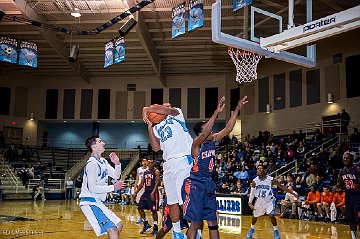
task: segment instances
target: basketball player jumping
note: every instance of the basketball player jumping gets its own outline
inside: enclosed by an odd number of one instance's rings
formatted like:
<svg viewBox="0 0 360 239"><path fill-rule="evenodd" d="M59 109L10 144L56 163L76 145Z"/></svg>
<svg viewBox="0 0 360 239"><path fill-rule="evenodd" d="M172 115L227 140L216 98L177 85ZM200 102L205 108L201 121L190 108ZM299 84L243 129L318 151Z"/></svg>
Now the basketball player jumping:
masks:
<svg viewBox="0 0 360 239"><path fill-rule="evenodd" d="M284 191L288 192L292 194L296 197L299 197L294 191L290 191L289 189L282 185L276 180L273 180L273 177L267 176L263 165L257 165L257 177L253 181L251 185L251 191L249 199L249 206L253 211L251 227L247 235L247 238L252 238L252 236L255 231L254 227L257 221L257 218L264 215L268 215L270 219L273 226L274 234L274 239L280 239L280 235L278 230L276 218L274 217L275 209L275 198L272 190L272 186L275 185ZM256 198L255 206L252 204L254 197Z"/></svg>
<svg viewBox="0 0 360 239"><path fill-rule="evenodd" d="M153 230L150 235L155 235L158 231L158 213L157 215L159 201L159 197L158 188L160 184L160 171L154 167L154 160L149 158L148 163L148 170L146 170L140 184L137 189L134 193L134 198L136 198L138 193L140 192L143 187L146 187L139 201L138 208L141 218L144 224L143 230L139 234L144 234L148 230L151 228L151 227L146 217L144 210L149 210L152 212L153 222L154 223Z"/></svg>
<svg viewBox="0 0 360 239"><path fill-rule="evenodd" d="M219 102L217 108L212 116L206 124L202 122L195 124L194 131L197 136L192 143L192 155L194 159L194 166L192 167L190 177L185 180L183 193L184 207L183 205L184 218L191 221L190 227L187 233L187 239L195 239L198 230L201 229L203 220L207 220L210 239L215 239L220 238L218 228L216 212L217 208L215 192L215 185L212 179L212 175L215 168L215 141L219 141L231 132L236 122L236 119L240 110L247 102L247 95L241 100L239 101L237 106L225 128L217 133L212 133L212 128L218 115L225 108L225 97L222 97Z"/></svg>
<svg viewBox="0 0 360 239"><path fill-rule="evenodd" d="M88 138L85 142L86 147L90 151L91 155L84 169L83 181L80 196L80 203L81 209L91 225L97 236L100 236L107 233L109 239L119 239L119 233L122 229L122 223L120 219L102 203L106 198L107 193L116 190L122 190L126 185L123 181L119 181L112 185L108 185L108 178L109 176L115 179L119 179L121 172L121 164L117 155L113 151L109 156L111 160L115 165L115 170L101 155L105 150L105 143L98 136L93 136Z"/></svg>
<svg viewBox="0 0 360 239"><path fill-rule="evenodd" d="M360 167L353 164L354 155L350 153L345 153L343 157L344 161L344 167L339 173L338 183L344 188L346 193L345 196L345 201L346 217L349 223L350 228L351 232L351 239L357 239L357 228L360 224Z"/></svg>
<svg viewBox="0 0 360 239"><path fill-rule="evenodd" d="M170 215L173 226L173 239L182 239L187 237L181 232L180 221L180 210L179 205L183 205L183 201L181 195L181 191L184 179L189 176L192 164L191 149L192 139L186 126L183 114L180 108L173 108L170 103L165 103L162 105L151 105L153 106L143 108L143 119L146 124L147 122L149 138L152 148L156 152L162 149L164 161L163 168L163 179L165 190L170 211ZM147 112L153 112L167 115L166 118L156 125L154 127L147 117Z"/></svg>

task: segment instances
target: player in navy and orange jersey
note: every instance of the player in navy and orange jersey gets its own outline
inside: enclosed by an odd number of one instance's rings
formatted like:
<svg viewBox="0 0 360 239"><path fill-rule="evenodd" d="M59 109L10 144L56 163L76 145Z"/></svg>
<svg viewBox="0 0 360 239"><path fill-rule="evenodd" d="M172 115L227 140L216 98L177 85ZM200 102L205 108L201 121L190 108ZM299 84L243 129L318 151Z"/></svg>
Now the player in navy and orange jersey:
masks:
<svg viewBox="0 0 360 239"><path fill-rule="evenodd" d="M207 123L197 123L194 127L194 131L197 136L192 143L192 156L194 159L194 165L191 170L190 177L184 180L183 191L183 197L184 203L183 208L184 218L191 222L187 235L187 239L195 239L197 232L201 227L203 220L207 220L208 224L210 239L219 238L216 210L217 210L215 191L215 185L211 177L215 168L215 141L219 141L231 132L235 124L239 112L243 105L247 103L247 95L241 100L239 101L237 106L225 128L219 132L213 134L211 131L218 114L224 109L225 103L225 97L221 98L214 113Z"/></svg>
<svg viewBox="0 0 360 239"><path fill-rule="evenodd" d="M339 173L338 183L344 188L346 193L345 197L346 213L346 217L348 221L350 226L351 234L352 239L357 239L357 228L360 224L360 167L353 164L354 155L350 153L345 153L343 157L344 159L344 167Z"/></svg>
<svg viewBox="0 0 360 239"><path fill-rule="evenodd" d="M144 210L150 210L152 213L154 223L153 230L150 235L155 235L158 231L157 220L158 222L158 215L157 215L159 200L158 188L160 184L160 171L154 167L154 160L149 158L148 163L148 170L145 171L142 180L140 184L134 193L133 197L136 198L137 194L145 184L145 189L139 201L138 210L144 224L144 229L139 233L143 234L151 228L151 227L145 215Z"/></svg>

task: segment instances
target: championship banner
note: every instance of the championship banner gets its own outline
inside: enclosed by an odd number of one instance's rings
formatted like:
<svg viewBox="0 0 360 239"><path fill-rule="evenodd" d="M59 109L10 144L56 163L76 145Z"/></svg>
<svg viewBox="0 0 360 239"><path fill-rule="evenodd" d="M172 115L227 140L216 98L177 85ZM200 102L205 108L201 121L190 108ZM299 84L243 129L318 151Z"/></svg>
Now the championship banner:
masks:
<svg viewBox="0 0 360 239"><path fill-rule="evenodd" d="M190 0L189 5L189 9L188 27L188 31L190 31L202 26L203 26L204 22L204 21L203 0Z"/></svg>
<svg viewBox="0 0 360 239"><path fill-rule="evenodd" d="M15 38L11 38L3 36L0 36L0 61L2 61L10 63L17 63L17 46L18 42Z"/></svg>
<svg viewBox="0 0 360 239"><path fill-rule="evenodd" d="M172 38L174 38L185 33L185 2L182 3L176 6L172 9Z"/></svg>
<svg viewBox="0 0 360 239"><path fill-rule="evenodd" d="M19 63L19 65L21 65L33 67L37 67L38 66L37 62L38 56L38 47L36 43L27 41L22 41L20 44Z"/></svg>
<svg viewBox="0 0 360 239"><path fill-rule="evenodd" d="M114 64L120 63L121 62L125 60L125 38L121 37L115 40L115 59Z"/></svg>
<svg viewBox="0 0 360 239"><path fill-rule="evenodd" d="M114 49L114 45L113 41L110 41L105 44L105 57L104 68L108 68L106 67L113 65L114 61L114 55L113 53Z"/></svg>
<svg viewBox="0 0 360 239"><path fill-rule="evenodd" d="M242 8L251 4L252 2L252 0L233 0L233 10L234 12Z"/></svg>

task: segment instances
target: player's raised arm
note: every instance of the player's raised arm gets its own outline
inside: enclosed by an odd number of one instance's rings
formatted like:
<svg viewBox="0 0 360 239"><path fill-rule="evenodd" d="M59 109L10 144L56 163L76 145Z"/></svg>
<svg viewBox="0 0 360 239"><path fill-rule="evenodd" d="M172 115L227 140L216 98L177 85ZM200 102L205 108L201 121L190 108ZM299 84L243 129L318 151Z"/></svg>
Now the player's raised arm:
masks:
<svg viewBox="0 0 360 239"><path fill-rule="evenodd" d="M297 197L298 195L295 191L291 190L290 190L286 187L282 185L276 180L274 179L272 182L272 184L277 186L278 187L282 190L286 192L290 193L295 196Z"/></svg>
<svg viewBox="0 0 360 239"><path fill-rule="evenodd" d="M145 121L146 125L147 124L149 140L153 150L154 151L156 152L160 150L160 141L155 135L153 131L152 123L146 116Z"/></svg>
<svg viewBox="0 0 360 239"><path fill-rule="evenodd" d="M222 112L225 106L225 97L223 96L219 101L218 105L212 116L204 126L202 131L194 140L192 144L192 156L195 157L196 157L199 152L199 147L206 139L210 134L212 130L212 128L219 113Z"/></svg>
<svg viewBox="0 0 360 239"><path fill-rule="evenodd" d="M237 118L239 112L242 108L248 101L247 100L247 96L244 96L238 103L238 104L236 108L228 122L225 128L219 132L214 134L213 137L215 138L212 140L217 141L219 141L224 137L230 133L233 129L236 122L236 118Z"/></svg>

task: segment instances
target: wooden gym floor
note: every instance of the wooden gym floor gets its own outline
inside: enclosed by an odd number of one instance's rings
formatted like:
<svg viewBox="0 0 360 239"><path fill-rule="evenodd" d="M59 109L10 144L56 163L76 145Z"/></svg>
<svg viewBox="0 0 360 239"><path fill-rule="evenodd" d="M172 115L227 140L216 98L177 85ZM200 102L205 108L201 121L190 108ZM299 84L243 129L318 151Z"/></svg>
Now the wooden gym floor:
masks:
<svg viewBox="0 0 360 239"><path fill-rule="evenodd" d="M44 201L39 200L35 202L31 201L10 201L0 202L0 239L24 238L27 239L33 238L46 239L86 239L97 238L81 211L77 201L73 200ZM278 219L278 224L281 238L286 239L344 239L350 238L349 226L340 224L330 224L284 219ZM230 215L219 215L220 235L221 239L244 239L250 226L251 216L242 216L234 217ZM141 227L134 224L138 217L136 206L121 206L117 204L108 206L123 220L124 228L120 235L121 239L135 238L146 239L155 238L150 235L148 231L146 235L139 235ZM258 221L255 227L257 231L253 234L255 239L268 239L273 238L273 233L270 221L267 217L262 217ZM208 238L208 229L204 230L203 238ZM171 239L170 232L165 238ZM103 236L99 238L107 238L107 236ZM147 213L148 218L151 216Z"/></svg>

